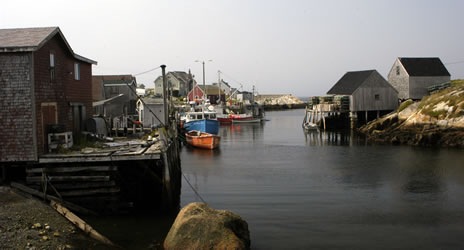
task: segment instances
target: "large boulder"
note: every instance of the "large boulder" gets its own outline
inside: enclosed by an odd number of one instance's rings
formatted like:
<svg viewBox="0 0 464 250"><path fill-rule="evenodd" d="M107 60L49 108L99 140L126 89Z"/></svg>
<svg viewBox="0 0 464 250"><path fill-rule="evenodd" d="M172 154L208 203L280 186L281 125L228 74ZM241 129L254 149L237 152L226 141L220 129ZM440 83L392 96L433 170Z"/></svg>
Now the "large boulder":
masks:
<svg viewBox="0 0 464 250"><path fill-rule="evenodd" d="M167 236L164 242L164 249L250 249L250 238L247 223L239 216L229 211L223 210L215 210L203 203L191 203L182 209L178 215Z"/></svg>

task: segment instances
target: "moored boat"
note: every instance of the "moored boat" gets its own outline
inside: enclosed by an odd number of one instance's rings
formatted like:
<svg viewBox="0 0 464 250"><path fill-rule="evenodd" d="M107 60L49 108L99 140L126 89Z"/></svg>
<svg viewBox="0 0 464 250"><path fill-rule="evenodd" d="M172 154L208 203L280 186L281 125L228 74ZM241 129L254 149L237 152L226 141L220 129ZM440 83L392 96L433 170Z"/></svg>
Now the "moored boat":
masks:
<svg viewBox="0 0 464 250"><path fill-rule="evenodd" d="M187 143L193 146L206 149L213 149L218 147L220 142L220 136L199 131L193 130L195 131L190 131L185 134Z"/></svg>
<svg viewBox="0 0 464 250"><path fill-rule="evenodd" d="M317 124L310 122L306 122L304 123L303 124L303 129L308 132L309 131L317 131L319 128Z"/></svg>
<svg viewBox="0 0 464 250"><path fill-rule="evenodd" d="M183 122L183 126L186 130L187 131L197 130L203 132L217 135L219 130L219 123L217 119L216 114L215 112L207 111L200 111L198 112L188 112L185 117L185 119Z"/></svg>
<svg viewBox="0 0 464 250"><path fill-rule="evenodd" d="M232 117L232 123L257 123L261 122L261 118L256 118L252 116L240 116L236 117Z"/></svg>
<svg viewBox="0 0 464 250"><path fill-rule="evenodd" d="M218 114L217 119L218 120L220 124L231 124L232 122L232 117L231 119L230 115L223 115L219 116Z"/></svg>

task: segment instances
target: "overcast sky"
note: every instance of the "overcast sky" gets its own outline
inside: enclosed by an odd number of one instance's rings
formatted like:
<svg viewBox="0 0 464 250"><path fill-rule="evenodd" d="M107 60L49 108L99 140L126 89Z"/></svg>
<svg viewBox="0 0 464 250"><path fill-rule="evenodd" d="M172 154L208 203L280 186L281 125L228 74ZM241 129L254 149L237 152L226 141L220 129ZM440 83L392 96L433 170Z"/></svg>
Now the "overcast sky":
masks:
<svg viewBox="0 0 464 250"><path fill-rule="evenodd" d="M137 74L166 63L168 71L187 71L191 69L198 83L202 82L202 66L194 60L213 60L206 63L206 84L217 81L219 70L224 72L223 79L236 88L242 82L244 90L251 90L254 84L259 94L290 93L296 96L324 95L346 71L376 69L386 78L396 57L440 57L452 75L452 79L464 78L464 23L462 16L464 9L464 1L393 0L384 1L364 0L351 1L269 0L152 0L148 1L84 0L77 1L53 0L16 1L2 1L0 9L0 28L59 26L75 52L99 62L93 69L93 74ZM137 77L138 82L152 87L154 79L161 74L160 69Z"/></svg>

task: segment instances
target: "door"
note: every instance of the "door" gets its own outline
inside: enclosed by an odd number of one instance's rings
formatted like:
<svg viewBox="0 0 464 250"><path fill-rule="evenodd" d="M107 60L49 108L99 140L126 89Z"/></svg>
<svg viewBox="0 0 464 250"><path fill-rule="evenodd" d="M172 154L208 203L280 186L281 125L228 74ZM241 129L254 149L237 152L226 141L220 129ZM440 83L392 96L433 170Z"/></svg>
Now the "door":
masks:
<svg viewBox="0 0 464 250"><path fill-rule="evenodd" d="M42 103L41 106L42 125L43 137L43 144L45 152L49 151L48 150L48 125L58 124L57 123L57 107L55 102L50 102L52 103Z"/></svg>

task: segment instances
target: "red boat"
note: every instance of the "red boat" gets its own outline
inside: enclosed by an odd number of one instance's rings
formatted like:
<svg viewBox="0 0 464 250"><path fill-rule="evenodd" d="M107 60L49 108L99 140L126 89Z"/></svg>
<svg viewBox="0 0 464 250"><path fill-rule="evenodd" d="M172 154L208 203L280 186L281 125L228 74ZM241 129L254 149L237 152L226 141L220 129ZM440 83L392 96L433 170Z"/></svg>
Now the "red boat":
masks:
<svg viewBox="0 0 464 250"><path fill-rule="evenodd" d="M218 115L217 119L221 124L240 123L249 123L260 122L260 119L258 118L253 118L253 116L252 115L240 114L237 115L233 114L229 114L231 115L220 117Z"/></svg>
<svg viewBox="0 0 464 250"><path fill-rule="evenodd" d="M190 131L185 134L187 143L193 146L201 148L209 149L213 149L218 147L220 142L220 136L215 135L198 131Z"/></svg>

